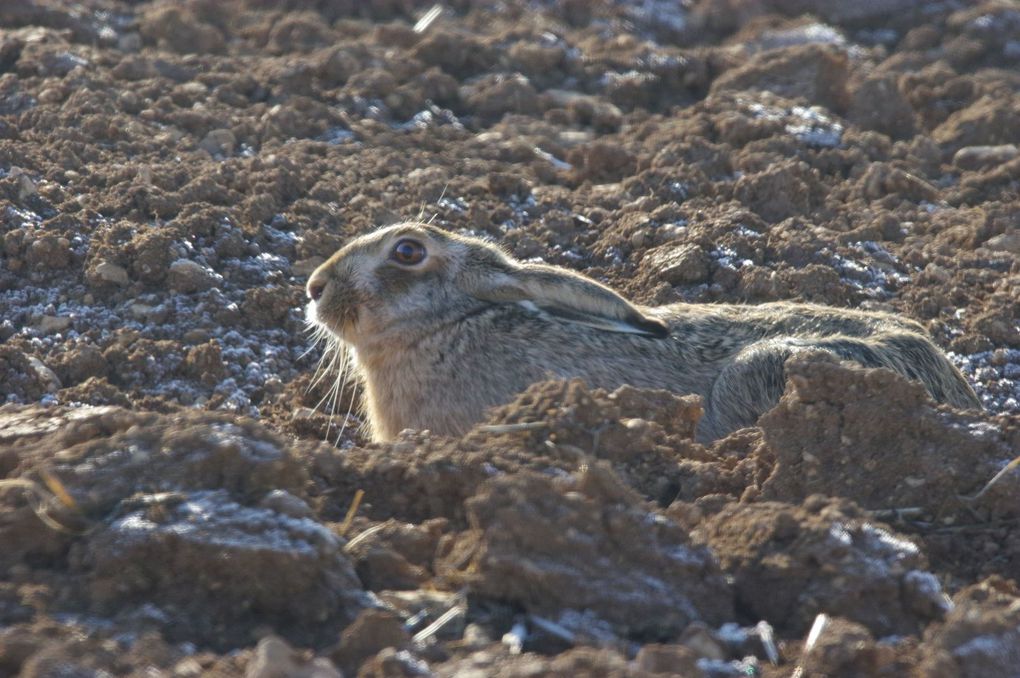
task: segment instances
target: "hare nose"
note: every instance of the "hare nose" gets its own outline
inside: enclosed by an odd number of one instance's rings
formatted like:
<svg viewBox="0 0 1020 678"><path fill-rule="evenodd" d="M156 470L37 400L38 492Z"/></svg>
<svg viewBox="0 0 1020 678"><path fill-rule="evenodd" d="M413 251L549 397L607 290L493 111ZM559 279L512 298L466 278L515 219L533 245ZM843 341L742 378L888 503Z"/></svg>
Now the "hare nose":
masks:
<svg viewBox="0 0 1020 678"><path fill-rule="evenodd" d="M324 291L326 285L323 282L315 281L309 283L307 287L307 294L311 300L316 301L320 299Z"/></svg>

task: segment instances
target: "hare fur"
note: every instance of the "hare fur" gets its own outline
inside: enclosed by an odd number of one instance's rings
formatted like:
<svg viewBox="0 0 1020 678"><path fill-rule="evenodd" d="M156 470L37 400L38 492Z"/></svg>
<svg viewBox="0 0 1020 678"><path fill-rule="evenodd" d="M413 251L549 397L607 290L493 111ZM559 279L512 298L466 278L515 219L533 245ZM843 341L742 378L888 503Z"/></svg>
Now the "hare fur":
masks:
<svg viewBox="0 0 1020 678"><path fill-rule="evenodd" d="M926 336L920 324L891 314L782 302L757 305L687 304L647 307L632 304L610 288L565 268L516 261L496 246L421 223L408 223L384 228L352 240L318 268L308 280L308 319L348 351L364 388L363 406L372 439L386 442L407 428L459 435L481 420L487 408L505 403L534 382L551 378L583 378L590 386L613 389L623 384L702 395L706 407L698 437L707 442L749 425L778 402L785 386L784 361L795 352L819 349L864 366L889 368L921 383L935 400L962 408L980 408L980 402L962 374Z"/></svg>

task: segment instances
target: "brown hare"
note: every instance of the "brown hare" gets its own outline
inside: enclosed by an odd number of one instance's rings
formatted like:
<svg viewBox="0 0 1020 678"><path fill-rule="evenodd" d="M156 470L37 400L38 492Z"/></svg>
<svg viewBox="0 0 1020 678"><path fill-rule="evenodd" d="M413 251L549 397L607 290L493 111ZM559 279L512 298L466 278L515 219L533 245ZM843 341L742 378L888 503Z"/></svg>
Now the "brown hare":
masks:
<svg viewBox="0 0 1020 678"><path fill-rule="evenodd" d="M364 387L364 409L373 440L391 440L405 427L448 435L459 435L481 420L486 409L506 402L533 382L551 378L583 378L591 386L612 389L624 384L702 395L706 407L698 436L707 442L750 424L776 404L784 389L784 361L797 350L820 349L865 366L889 368L922 383L935 400L963 408L980 408L979 400L963 376L926 336L918 323L892 315L785 302L758 305L678 304L652 308L634 305L608 287L562 267L518 262L494 245L417 222L386 227L353 240L320 266L307 282L309 321L351 359L351 366Z"/></svg>

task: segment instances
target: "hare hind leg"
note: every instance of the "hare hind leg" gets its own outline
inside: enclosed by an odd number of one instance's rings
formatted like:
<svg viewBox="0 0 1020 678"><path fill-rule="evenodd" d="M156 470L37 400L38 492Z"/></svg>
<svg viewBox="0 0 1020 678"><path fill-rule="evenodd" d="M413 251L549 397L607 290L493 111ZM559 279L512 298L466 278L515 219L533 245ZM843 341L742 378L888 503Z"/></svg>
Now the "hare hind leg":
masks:
<svg viewBox="0 0 1020 678"><path fill-rule="evenodd" d="M740 428L754 425L759 417L777 404L785 389L785 361L794 354L808 350L829 352L841 360L850 360L867 367L888 367L904 372L884 355L882 348L867 340L845 337L798 337L786 336L766 339L755 342L743 348L721 372L712 387L699 435L702 439L713 440Z"/></svg>
<svg viewBox="0 0 1020 678"><path fill-rule="evenodd" d="M705 440L713 440L739 428L753 425L760 416L777 404L785 388L785 362L794 353L806 350L824 350L843 360L855 362L865 367L882 367L894 370L904 376L922 383L935 400L963 408L980 408L981 404L966 380L952 364L927 338L911 333L894 333L865 339L848 337L808 338L800 337L780 337L759 341L745 347L719 375L712 387L699 437Z"/></svg>
<svg viewBox="0 0 1020 678"><path fill-rule="evenodd" d="M743 348L720 373L713 384L706 405L705 414L698 428L698 438L703 442L712 441L740 428L754 425L758 418L777 403L785 388L784 364L791 355L810 346L805 346L802 340L784 337L758 341Z"/></svg>
<svg viewBox="0 0 1020 678"><path fill-rule="evenodd" d="M981 402L971 386L956 366L928 339L920 335L912 333L895 333L874 338L875 343L881 350L881 354L888 361L882 364L921 382L935 401L949 404L962 409L983 409Z"/></svg>
<svg viewBox="0 0 1020 678"><path fill-rule="evenodd" d="M966 379L941 351L927 337L911 332L889 332L864 339L841 337L824 338L811 341L813 346L830 351L842 359L856 362L866 367L883 367L893 370L910 379L920 382L936 402L949 404L962 409L974 408L981 409L981 403Z"/></svg>

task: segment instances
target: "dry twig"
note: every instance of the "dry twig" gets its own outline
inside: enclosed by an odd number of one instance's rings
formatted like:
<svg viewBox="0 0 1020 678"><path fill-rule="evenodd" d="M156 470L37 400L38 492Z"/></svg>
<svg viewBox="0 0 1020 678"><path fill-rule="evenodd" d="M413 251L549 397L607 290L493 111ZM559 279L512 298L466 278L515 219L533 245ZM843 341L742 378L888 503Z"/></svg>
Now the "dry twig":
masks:
<svg viewBox="0 0 1020 678"><path fill-rule="evenodd" d="M970 496L960 495L959 498L964 501L971 502L981 499L990 489L1004 478L1011 471L1020 466L1020 457L1017 457L1008 463L997 473L990 479L982 489L975 494Z"/></svg>

